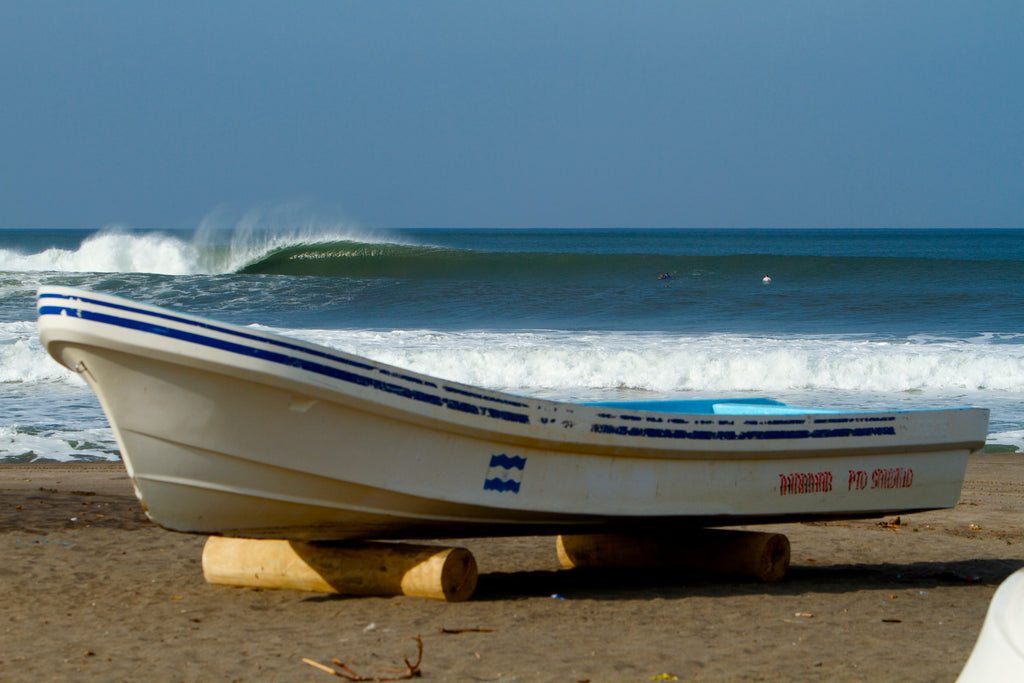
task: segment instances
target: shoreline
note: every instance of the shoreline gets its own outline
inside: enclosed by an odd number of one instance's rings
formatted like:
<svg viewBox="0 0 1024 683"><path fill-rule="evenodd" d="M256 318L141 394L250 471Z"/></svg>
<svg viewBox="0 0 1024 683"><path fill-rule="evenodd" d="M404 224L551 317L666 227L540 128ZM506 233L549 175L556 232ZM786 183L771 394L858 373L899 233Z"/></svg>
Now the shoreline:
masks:
<svg viewBox="0 0 1024 683"><path fill-rule="evenodd" d="M896 527L887 519L744 527L785 533L793 546L788 578L776 584L722 581L639 572L586 573L559 569L553 537L459 539L449 543L471 549L481 570L477 591L468 603L443 603L412 597L364 598L208 585L204 582L200 560L205 537L167 532L145 519L121 462L0 463L0 542L5 549L0 581L8 597L0 607L5 631L0 646L0 677L4 680L229 680L328 681L334 678L301 662L304 657L327 664L336 657L364 676L382 675L380 667L402 667L403 657L416 662L416 635L422 636L424 678L449 681L568 681L647 680L665 673L683 680L954 680L972 650L991 598L1000 582L1024 565L1024 458L1013 454L984 453L971 457L960 502L954 509L904 515Z"/></svg>

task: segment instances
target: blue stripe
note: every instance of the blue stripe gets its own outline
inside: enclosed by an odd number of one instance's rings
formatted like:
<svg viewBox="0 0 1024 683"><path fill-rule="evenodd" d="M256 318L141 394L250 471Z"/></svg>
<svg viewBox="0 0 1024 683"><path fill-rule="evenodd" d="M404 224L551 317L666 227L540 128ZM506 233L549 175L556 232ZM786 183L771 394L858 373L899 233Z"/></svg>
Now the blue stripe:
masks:
<svg viewBox="0 0 1024 683"><path fill-rule="evenodd" d="M816 424L827 423L839 423L862 422L890 422L895 420L896 418L892 416L858 416L854 417L817 419L813 420Z"/></svg>
<svg viewBox="0 0 1024 683"><path fill-rule="evenodd" d="M331 354L321 350L313 349L279 338L269 338L205 321L185 318L161 311L156 311L84 297L45 293L41 293L39 299L54 298L72 301L80 301L108 308L184 324L253 341L257 341L290 350L297 351L367 370L373 370L374 366ZM78 308L68 308L40 306L39 315L52 314L56 311L66 311L80 317ZM167 329L155 325L153 329Z"/></svg>
<svg viewBox="0 0 1024 683"><path fill-rule="evenodd" d="M874 427L806 430L757 430L741 431L679 430L618 426L603 424L594 424L590 431L597 433L654 438L698 440L747 440L806 439L875 436L886 436L895 435L895 429L891 427Z"/></svg>
<svg viewBox="0 0 1024 683"><path fill-rule="evenodd" d="M68 315L95 322L126 328L192 343L315 373L360 386L371 388L405 398L444 407L461 412L519 423L529 423L528 415L474 405L463 401L444 398L428 392L409 388L372 378L353 372L298 358L274 351L255 348L230 341L215 339L203 335L118 316L62 306L40 306L39 315ZM181 323L274 345L372 371L374 367L284 341L267 338L209 324L114 304L81 298L81 300L108 307ZM66 296L42 295L55 298L74 299Z"/></svg>
<svg viewBox="0 0 1024 683"><path fill-rule="evenodd" d="M445 386L445 390L452 393L457 393L474 398L497 402L519 407L529 407L528 404L516 401L505 399L485 396L480 394L464 390L459 388Z"/></svg>
<svg viewBox="0 0 1024 683"><path fill-rule="evenodd" d="M503 454L491 455L489 467L501 467L507 470L516 469L523 471L527 460L520 456L510 456Z"/></svg>
<svg viewBox="0 0 1024 683"><path fill-rule="evenodd" d="M518 494L521 486L519 482L508 480L504 480L496 478L486 479L483 486L484 490L491 490L499 492L510 492Z"/></svg>

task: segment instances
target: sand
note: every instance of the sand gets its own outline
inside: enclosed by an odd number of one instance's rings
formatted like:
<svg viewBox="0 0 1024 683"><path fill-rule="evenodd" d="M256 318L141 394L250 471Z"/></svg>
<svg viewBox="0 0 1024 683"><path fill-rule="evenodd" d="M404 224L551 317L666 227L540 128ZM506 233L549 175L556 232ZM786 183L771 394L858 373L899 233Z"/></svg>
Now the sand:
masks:
<svg viewBox="0 0 1024 683"><path fill-rule="evenodd" d="M880 524L892 519L766 526L786 534L792 543L792 567L786 580L771 585L635 573L596 575L558 569L554 538L470 539L456 542L475 553L481 573L473 600L449 604L413 597L360 598L207 585L201 573L202 537L167 532L146 520L120 464L0 465L0 625L0 680L322 681L339 680L302 662L305 657L327 664L336 657L364 676L395 676L387 667L404 668L403 658L417 659L416 635L421 636L423 678L442 681L643 681L672 679L705 681L876 680L953 681L969 655L997 584L1024 565L1024 456L982 455L972 457L960 503L955 509L902 516L898 529Z"/></svg>

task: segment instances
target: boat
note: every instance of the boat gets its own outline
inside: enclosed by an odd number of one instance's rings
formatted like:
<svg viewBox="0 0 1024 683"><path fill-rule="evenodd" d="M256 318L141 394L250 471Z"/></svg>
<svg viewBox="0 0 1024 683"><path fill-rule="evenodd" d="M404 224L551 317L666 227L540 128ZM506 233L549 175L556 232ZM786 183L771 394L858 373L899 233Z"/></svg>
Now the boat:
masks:
<svg viewBox="0 0 1024 683"><path fill-rule="evenodd" d="M261 330L223 323L99 293L49 285L38 290L38 333L47 352L90 384L112 426L125 467L148 516L158 524L175 531L240 537L306 540L433 538L557 534L871 517L950 507L957 504L969 454L984 446L989 411L975 408L857 411L795 407L765 398L577 403L530 398L450 381Z"/></svg>

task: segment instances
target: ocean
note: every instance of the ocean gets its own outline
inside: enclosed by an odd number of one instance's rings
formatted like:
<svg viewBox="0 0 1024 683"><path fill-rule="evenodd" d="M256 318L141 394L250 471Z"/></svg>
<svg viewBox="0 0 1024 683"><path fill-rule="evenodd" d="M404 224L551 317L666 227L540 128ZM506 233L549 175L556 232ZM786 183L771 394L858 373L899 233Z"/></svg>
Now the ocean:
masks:
<svg viewBox="0 0 1024 683"><path fill-rule="evenodd" d="M232 323L268 329L448 379L526 395L569 400L637 400L767 396L795 404L821 407L902 409L975 406L992 410L988 449L1024 448L1024 230L768 229L468 229L368 230L306 222L270 227L249 221L227 228L203 226L194 231L126 230L0 230L0 462L117 460L120 454L94 395L79 378L52 361L37 342L34 292L42 284L60 284L118 295Z"/></svg>

